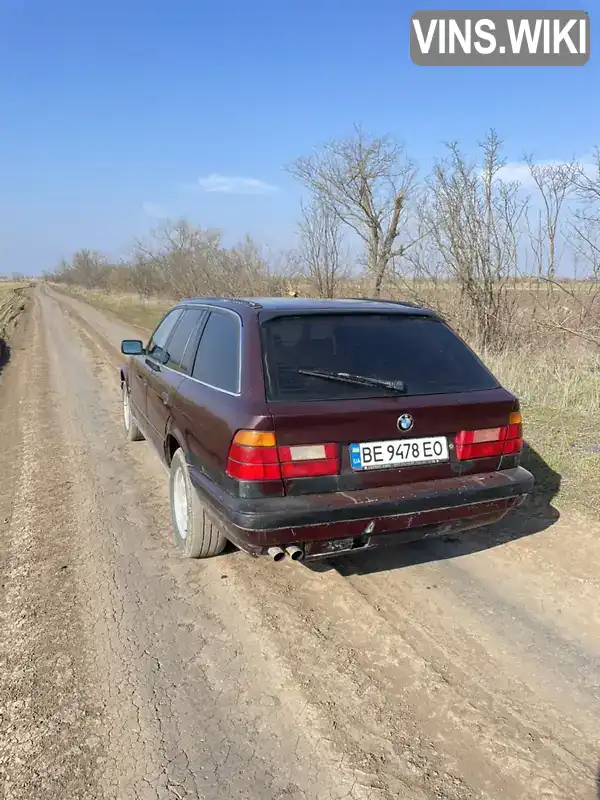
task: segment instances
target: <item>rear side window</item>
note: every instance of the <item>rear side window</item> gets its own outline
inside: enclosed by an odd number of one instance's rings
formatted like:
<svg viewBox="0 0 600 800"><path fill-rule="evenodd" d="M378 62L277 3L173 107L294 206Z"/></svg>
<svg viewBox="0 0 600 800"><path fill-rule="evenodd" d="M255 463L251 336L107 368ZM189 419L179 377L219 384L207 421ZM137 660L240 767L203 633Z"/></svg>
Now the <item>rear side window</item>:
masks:
<svg viewBox="0 0 600 800"><path fill-rule="evenodd" d="M193 368L192 376L202 382L219 389L238 394L240 390L240 354L241 322L235 314L229 313L211 312L201 337Z"/></svg>
<svg viewBox="0 0 600 800"><path fill-rule="evenodd" d="M181 364L183 371L190 375L192 374L193 366L200 337L205 323L208 318L210 312L204 308L203 310L199 310L199 321L190 338L186 347Z"/></svg>
<svg viewBox="0 0 600 800"><path fill-rule="evenodd" d="M386 381L402 381L407 396L475 391L496 388L499 383L478 358L445 323L428 317L393 314L339 314L280 317L264 322L261 329L268 400L274 401L310 401L389 396L393 391L384 387L366 386L302 374L303 369L331 374L344 373Z"/></svg>
<svg viewBox="0 0 600 800"><path fill-rule="evenodd" d="M190 338L194 332L201 318L203 312L200 310L186 309L177 324L167 345L166 365L176 370L181 366L183 357Z"/></svg>

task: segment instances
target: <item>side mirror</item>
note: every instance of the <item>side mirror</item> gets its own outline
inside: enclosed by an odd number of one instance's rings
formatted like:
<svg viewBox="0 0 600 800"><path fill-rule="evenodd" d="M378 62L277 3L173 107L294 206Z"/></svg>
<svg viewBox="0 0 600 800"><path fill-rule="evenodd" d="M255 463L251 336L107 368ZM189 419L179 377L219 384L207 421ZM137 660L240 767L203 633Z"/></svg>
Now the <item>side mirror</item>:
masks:
<svg viewBox="0 0 600 800"><path fill-rule="evenodd" d="M144 350L143 342L139 340L123 340L121 344L121 352L125 355L133 356L143 354Z"/></svg>

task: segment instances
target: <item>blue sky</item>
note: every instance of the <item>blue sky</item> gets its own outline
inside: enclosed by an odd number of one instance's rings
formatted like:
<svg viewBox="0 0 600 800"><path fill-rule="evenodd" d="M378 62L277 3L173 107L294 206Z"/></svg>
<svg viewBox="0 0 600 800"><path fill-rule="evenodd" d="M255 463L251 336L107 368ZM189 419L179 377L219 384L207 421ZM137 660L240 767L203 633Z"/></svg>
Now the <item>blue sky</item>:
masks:
<svg viewBox="0 0 600 800"><path fill-rule="evenodd" d="M409 18L418 8L523 8L520 3L434 3L419 6L391 0L137 0L75 2L71 0L0 0L0 95L2 115L0 130L0 272L39 273L82 246L117 254L152 225L156 214L183 215L202 225L221 227L233 238L248 232L276 248L291 243L298 209L299 189L281 167L325 140L347 134L356 121L373 133L391 133L404 142L411 155L427 166L445 140L458 139L468 152L491 125L503 136L510 160L532 151L541 161L586 156L600 140L599 71L594 55L596 42L594 9L590 7L593 55L585 68L429 68L412 65L409 55ZM581 8L578 2L527 3L528 8Z"/></svg>

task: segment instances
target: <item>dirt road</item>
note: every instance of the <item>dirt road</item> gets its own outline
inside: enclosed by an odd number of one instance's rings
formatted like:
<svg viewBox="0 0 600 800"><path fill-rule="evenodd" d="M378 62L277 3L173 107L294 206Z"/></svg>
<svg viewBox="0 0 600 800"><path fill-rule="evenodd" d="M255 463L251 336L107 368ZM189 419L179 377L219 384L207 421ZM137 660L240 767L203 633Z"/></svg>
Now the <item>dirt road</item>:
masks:
<svg viewBox="0 0 600 800"><path fill-rule="evenodd" d="M584 519L531 510L492 531L339 562L336 568L311 569L288 561L278 564L233 552L205 562L184 562L171 546L166 474L146 443L127 443L121 429L117 345L132 330L81 302L37 288L13 341L11 360L0 377L0 797L9 800L144 800L193 798L233 800L340 800L595 799L600 737L600 531Z"/></svg>

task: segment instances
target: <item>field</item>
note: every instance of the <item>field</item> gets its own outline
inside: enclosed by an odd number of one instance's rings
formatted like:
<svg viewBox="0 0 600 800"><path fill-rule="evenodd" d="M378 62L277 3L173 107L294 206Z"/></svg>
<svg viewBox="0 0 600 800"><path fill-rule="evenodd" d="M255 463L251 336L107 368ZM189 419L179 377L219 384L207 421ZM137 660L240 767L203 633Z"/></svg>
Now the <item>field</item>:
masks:
<svg viewBox="0 0 600 800"><path fill-rule="evenodd" d="M55 288L74 297L79 297L102 311L107 311L124 321L149 331L153 330L172 303L171 301L154 299L143 300L133 294L120 294L87 290L77 287L66 287L53 284Z"/></svg>
<svg viewBox="0 0 600 800"><path fill-rule="evenodd" d="M524 463L535 472L537 485L536 496L543 501L553 500L559 507L583 508L600 514L600 352L585 342L547 331L533 322L533 310L541 304L530 292L543 293L538 287L521 284L515 286L512 293L516 308L514 337L499 351L482 351L475 342L470 342L505 386L516 393L521 399L528 447ZM148 332L152 330L173 302L166 299L142 300L132 294L113 294L74 288L55 287L87 301L92 305ZM436 301L436 293L443 291L451 322L458 316L459 298L452 297L453 288L422 284L419 288L429 302ZM564 308L569 299L565 292L552 301ZM357 287L351 287L347 295L358 296ZM583 294L588 290L585 285L576 288Z"/></svg>
<svg viewBox="0 0 600 800"><path fill-rule="evenodd" d="M0 340L4 339L25 305L24 290L31 284L25 283L10 282L0 281Z"/></svg>

